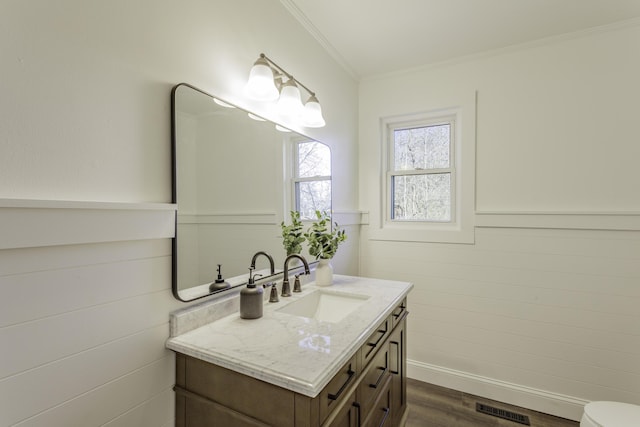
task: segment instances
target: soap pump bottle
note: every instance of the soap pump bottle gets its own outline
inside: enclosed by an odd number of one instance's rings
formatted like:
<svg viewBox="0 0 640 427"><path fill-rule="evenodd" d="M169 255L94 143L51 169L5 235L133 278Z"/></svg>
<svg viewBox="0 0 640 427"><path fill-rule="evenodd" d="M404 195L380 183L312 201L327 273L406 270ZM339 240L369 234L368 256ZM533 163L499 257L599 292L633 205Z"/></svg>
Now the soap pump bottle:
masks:
<svg viewBox="0 0 640 427"><path fill-rule="evenodd" d="M254 269L250 267L249 270L249 278L247 286L240 291L240 317L244 319L256 319L262 317L263 313L263 286L256 286L255 279L252 274Z"/></svg>

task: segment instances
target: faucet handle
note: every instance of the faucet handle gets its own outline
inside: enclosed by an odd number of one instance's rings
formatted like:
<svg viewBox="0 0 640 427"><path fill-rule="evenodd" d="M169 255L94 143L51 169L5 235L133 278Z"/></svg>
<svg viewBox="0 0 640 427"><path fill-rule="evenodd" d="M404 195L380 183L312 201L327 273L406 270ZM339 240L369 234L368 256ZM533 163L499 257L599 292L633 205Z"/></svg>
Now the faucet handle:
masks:
<svg viewBox="0 0 640 427"><path fill-rule="evenodd" d="M301 285L299 277L301 275L296 273L294 283L293 292L301 292Z"/></svg>
<svg viewBox="0 0 640 427"><path fill-rule="evenodd" d="M290 288L289 281L287 280L283 280L282 285L281 296L284 297L288 297L292 296Z"/></svg>
<svg viewBox="0 0 640 427"><path fill-rule="evenodd" d="M276 282L273 282L271 289L269 300L270 303L274 303L279 302L278 292L276 284Z"/></svg>

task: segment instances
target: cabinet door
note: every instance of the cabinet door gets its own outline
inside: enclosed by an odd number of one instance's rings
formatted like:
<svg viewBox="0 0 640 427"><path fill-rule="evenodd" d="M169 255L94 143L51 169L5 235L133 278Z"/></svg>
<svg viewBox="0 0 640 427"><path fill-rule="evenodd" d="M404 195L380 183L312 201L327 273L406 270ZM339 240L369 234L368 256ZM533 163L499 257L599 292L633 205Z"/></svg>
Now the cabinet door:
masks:
<svg viewBox="0 0 640 427"><path fill-rule="evenodd" d="M208 401L254 420L259 420L265 424L281 427L294 427L295 401L294 392L198 359L191 357L185 357L186 364L185 373L185 394L190 392L189 397L199 397ZM268 411L260 402L264 401L268 397ZM232 422L227 426L235 426ZM225 427L225 424L217 424Z"/></svg>
<svg viewBox="0 0 640 427"><path fill-rule="evenodd" d="M198 397L194 398L186 398L185 404L186 406L186 415L183 423L176 421L176 425L183 425L186 427L227 427L231 426L238 427L268 427L269 425L215 403Z"/></svg>
<svg viewBox="0 0 640 427"><path fill-rule="evenodd" d="M391 378L391 406L393 409L394 425L399 423L406 409L407 404L406 401L406 310L405 313L398 322L396 328L391 335L389 339L390 368Z"/></svg>

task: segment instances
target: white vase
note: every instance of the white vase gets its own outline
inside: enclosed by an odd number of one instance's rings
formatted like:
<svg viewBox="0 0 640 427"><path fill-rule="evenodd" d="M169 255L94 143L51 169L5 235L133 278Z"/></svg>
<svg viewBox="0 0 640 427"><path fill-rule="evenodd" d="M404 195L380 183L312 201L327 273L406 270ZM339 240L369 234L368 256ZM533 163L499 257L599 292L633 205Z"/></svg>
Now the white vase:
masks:
<svg viewBox="0 0 640 427"><path fill-rule="evenodd" d="M315 270L315 281L316 285L321 286L327 286L332 285L333 281L333 268L330 262L330 259L320 259L318 264Z"/></svg>

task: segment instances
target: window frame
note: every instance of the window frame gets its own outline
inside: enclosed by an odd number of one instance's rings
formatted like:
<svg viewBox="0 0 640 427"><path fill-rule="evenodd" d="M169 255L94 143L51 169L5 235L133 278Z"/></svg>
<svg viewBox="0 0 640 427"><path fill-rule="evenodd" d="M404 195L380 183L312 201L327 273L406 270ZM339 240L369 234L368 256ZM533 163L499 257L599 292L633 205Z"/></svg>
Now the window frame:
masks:
<svg viewBox="0 0 640 427"><path fill-rule="evenodd" d="M368 236L370 240L437 243L475 244L475 219L476 121L477 91L462 91L454 96L454 102L447 102L448 106L441 108L443 99L426 100L426 104L433 108L421 112L380 116L378 123L379 129L378 182L372 186L377 189L378 202L373 204L371 212L366 214L365 221L368 226ZM388 206L389 182L386 175L389 170L389 127L415 122L427 122L434 119L441 119L448 116L455 117L454 136L452 140L455 157L453 161L456 172L455 183L455 217L452 213L452 222L435 222L391 221L388 214Z"/></svg>
<svg viewBox="0 0 640 427"><path fill-rule="evenodd" d="M394 223L433 224L444 224L455 225L457 221L456 208L456 185L457 181L456 170L456 155L457 151L455 142L457 135L455 115L449 115L420 118L412 120L387 123L386 135L388 140L386 141L387 155L386 179L385 186L386 190L385 221ZM415 220L398 219L394 217L394 187L393 182L395 177L404 176L426 176L446 173L450 174L450 215L448 221L431 220L427 219ZM431 127L431 126L449 125L449 168L443 168L403 170L395 170L395 131Z"/></svg>

